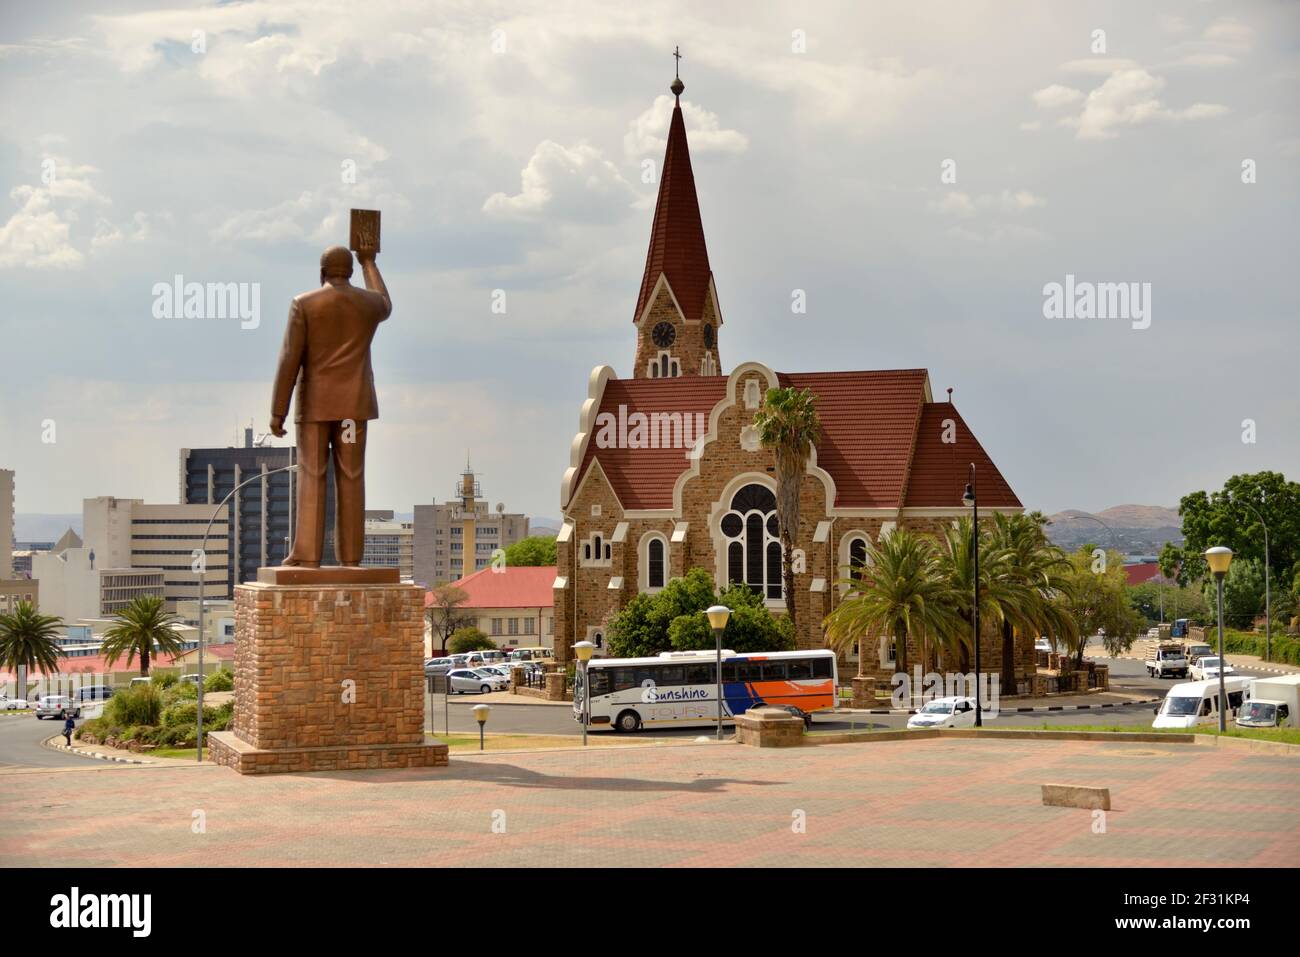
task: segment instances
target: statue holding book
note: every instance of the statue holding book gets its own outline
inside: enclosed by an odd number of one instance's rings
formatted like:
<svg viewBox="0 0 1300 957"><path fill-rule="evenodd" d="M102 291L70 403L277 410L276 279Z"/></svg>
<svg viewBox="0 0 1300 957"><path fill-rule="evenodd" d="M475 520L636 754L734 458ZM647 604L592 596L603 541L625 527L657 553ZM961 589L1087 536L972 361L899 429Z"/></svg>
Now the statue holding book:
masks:
<svg viewBox="0 0 1300 957"><path fill-rule="evenodd" d="M325 536L326 470L333 466L336 493L335 550L340 566L360 567L364 543L364 463L368 422L379 416L369 347L379 326L392 312L391 300L375 261L379 248L379 211L353 210L350 248L331 246L320 257L320 287L293 298L273 387L270 429L275 436L286 435L285 423L293 397L298 469L295 533L290 552L282 565L319 569ZM351 284L354 250L362 271L365 289Z"/></svg>

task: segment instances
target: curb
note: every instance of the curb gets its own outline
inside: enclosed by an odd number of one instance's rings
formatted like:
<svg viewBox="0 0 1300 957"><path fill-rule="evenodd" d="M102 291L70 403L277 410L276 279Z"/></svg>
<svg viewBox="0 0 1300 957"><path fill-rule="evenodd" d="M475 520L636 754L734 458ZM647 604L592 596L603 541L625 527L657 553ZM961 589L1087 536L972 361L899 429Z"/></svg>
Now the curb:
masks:
<svg viewBox="0 0 1300 957"><path fill-rule="evenodd" d="M1084 710L1094 710L1140 706L1161 702L1163 697L1131 701L1102 703L1098 704L1066 705L1058 705L1042 707L1026 707L999 709L999 714L1028 713L1043 713ZM878 715L916 715L916 710L870 709L849 709L852 713Z"/></svg>
<svg viewBox="0 0 1300 957"><path fill-rule="evenodd" d="M42 742L43 746L50 750L71 753L86 757L109 762L139 765L153 765L155 762L145 760L131 759L95 753L81 749L62 746L53 743L60 735L56 735Z"/></svg>

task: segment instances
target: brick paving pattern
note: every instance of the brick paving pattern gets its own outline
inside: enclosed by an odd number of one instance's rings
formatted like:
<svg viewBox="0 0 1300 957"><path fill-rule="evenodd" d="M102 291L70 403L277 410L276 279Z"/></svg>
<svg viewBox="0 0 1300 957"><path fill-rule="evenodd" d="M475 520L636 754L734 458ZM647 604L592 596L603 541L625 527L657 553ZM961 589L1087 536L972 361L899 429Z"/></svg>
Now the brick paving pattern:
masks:
<svg viewBox="0 0 1300 957"><path fill-rule="evenodd" d="M90 866L156 865L699 866L1063 865L1118 866L1293 865L1300 857L1300 760L1287 756L1185 745L934 739L925 741L757 750L727 744L620 750L507 753L454 759L450 768L244 777L222 768L104 766L93 769L0 773L0 863ZM1098 835L1091 811L1041 806L1039 786L1045 782L1109 786L1114 806ZM204 812L206 833L191 832L196 809ZM800 810L807 817L805 834L792 826Z"/></svg>

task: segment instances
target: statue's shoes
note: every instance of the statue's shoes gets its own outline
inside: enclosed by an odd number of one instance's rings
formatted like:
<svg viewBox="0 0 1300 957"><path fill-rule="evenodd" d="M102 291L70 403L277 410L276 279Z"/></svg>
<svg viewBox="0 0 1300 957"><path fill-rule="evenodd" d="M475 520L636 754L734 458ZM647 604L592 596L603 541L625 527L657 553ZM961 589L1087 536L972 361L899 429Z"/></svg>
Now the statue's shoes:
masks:
<svg viewBox="0 0 1300 957"><path fill-rule="evenodd" d="M321 567L318 562L305 562L296 560L286 559L281 562L281 567L297 567L313 569Z"/></svg>

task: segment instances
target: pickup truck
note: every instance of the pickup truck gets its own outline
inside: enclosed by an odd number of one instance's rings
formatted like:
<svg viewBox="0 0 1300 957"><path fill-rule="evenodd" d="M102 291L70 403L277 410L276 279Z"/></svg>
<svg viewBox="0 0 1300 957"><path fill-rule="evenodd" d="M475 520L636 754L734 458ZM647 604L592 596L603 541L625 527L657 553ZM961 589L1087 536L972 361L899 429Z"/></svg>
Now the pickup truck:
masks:
<svg viewBox="0 0 1300 957"><path fill-rule="evenodd" d="M1161 678L1169 676L1185 677L1188 673L1188 661L1181 648L1177 646L1156 647L1151 658L1145 661L1145 665L1148 675Z"/></svg>

